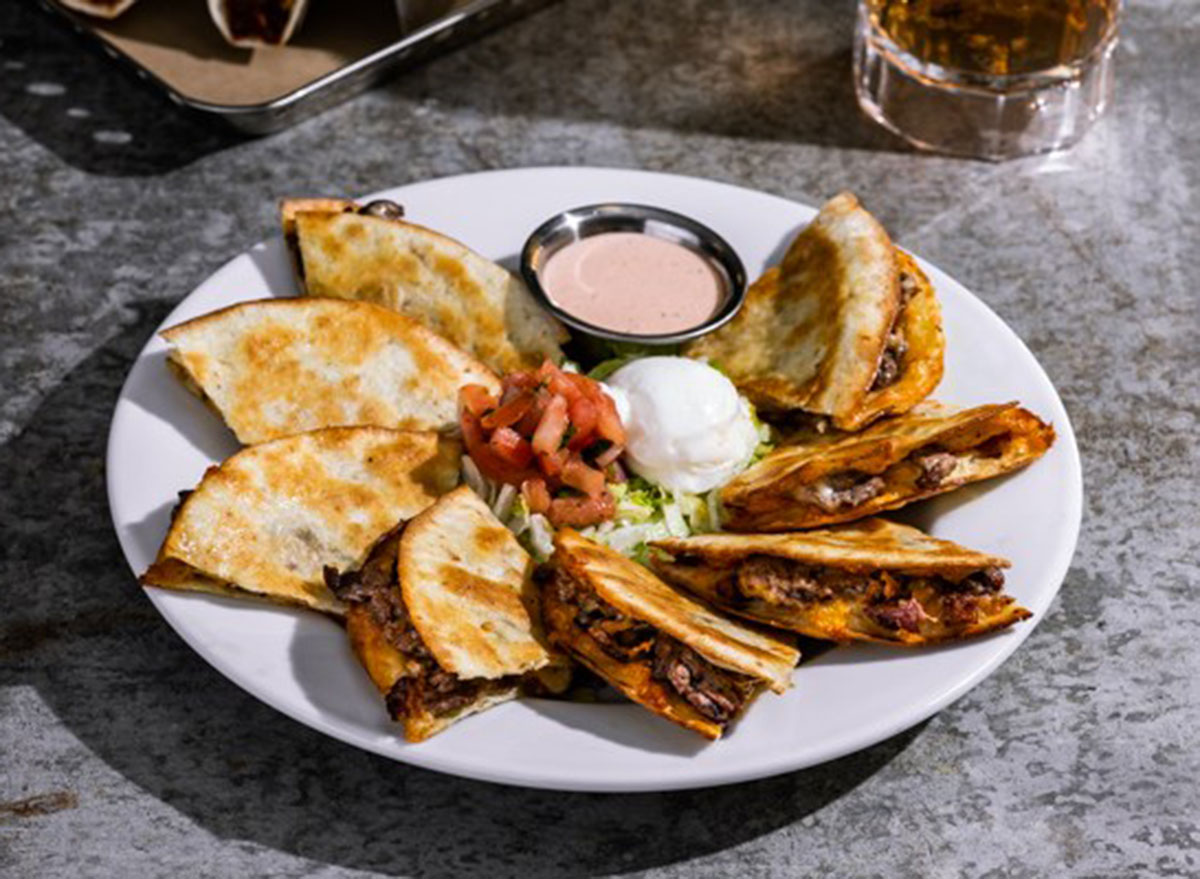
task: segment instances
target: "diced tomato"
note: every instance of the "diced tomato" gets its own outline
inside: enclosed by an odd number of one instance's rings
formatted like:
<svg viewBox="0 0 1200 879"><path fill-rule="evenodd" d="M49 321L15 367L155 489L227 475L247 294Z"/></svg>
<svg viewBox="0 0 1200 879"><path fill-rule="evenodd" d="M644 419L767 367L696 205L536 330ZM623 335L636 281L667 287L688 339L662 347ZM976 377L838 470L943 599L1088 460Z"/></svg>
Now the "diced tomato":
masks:
<svg viewBox="0 0 1200 879"><path fill-rule="evenodd" d="M545 514L549 510L552 500L544 480L535 477L527 480L521 485L521 493L531 513Z"/></svg>
<svg viewBox="0 0 1200 879"><path fill-rule="evenodd" d="M538 460L541 471L547 476L557 480L560 477L567 462L570 452L567 450L561 449L549 454L538 454Z"/></svg>
<svg viewBox="0 0 1200 879"><path fill-rule="evenodd" d="M569 403L569 415L571 424L575 428L575 432L570 441L570 448L575 449L582 449L589 445L599 417L598 407L594 401L586 396L581 396L575 400Z"/></svg>
<svg viewBox="0 0 1200 879"><path fill-rule="evenodd" d="M538 476L537 471L531 468L516 466L500 456L491 446L486 438L477 418L465 409L460 416L460 423L467 452L484 476L495 481L519 485L526 479Z"/></svg>
<svg viewBox="0 0 1200 879"><path fill-rule="evenodd" d="M596 432L602 437L617 445L624 446L626 441L626 436L614 403L607 395L602 392L603 400L599 407Z"/></svg>
<svg viewBox="0 0 1200 879"><path fill-rule="evenodd" d="M536 389L540 383L537 375L533 372L519 371L507 374L502 380L502 386L505 392L512 390L517 391L532 391Z"/></svg>
<svg viewBox="0 0 1200 879"><path fill-rule="evenodd" d="M562 479L564 484L578 490L591 497L597 496L605 490L606 481L604 473L589 466L577 457L573 457L568 460L563 468Z"/></svg>
<svg viewBox="0 0 1200 879"><path fill-rule="evenodd" d="M530 443L509 427L500 427L492 435L488 442L489 447L495 452L498 457L513 468L523 469L533 460L533 452Z"/></svg>
<svg viewBox="0 0 1200 879"><path fill-rule="evenodd" d="M533 450L541 454L551 454L559 449L569 421L567 399L557 395L551 398L534 433L532 441Z"/></svg>
<svg viewBox="0 0 1200 879"><path fill-rule="evenodd" d="M465 408L475 416L480 416L488 410L495 407L498 402L483 386L474 384L467 384L460 389L459 398Z"/></svg>
<svg viewBox="0 0 1200 879"><path fill-rule="evenodd" d="M502 428L506 428L520 421L533 406L534 402L534 395L527 391L518 391L515 397L482 417L480 422L482 427L487 430Z"/></svg>
<svg viewBox="0 0 1200 879"><path fill-rule="evenodd" d="M615 516L615 502L605 485L624 477L617 460L624 447L625 435L614 405L598 383L582 375L563 371L547 358L537 370L511 373L503 377L499 399L481 385L467 385L460 390L460 421L466 450L485 478L519 486L530 512L546 514L555 525L589 526ZM553 497L564 486L574 490L569 497Z"/></svg>
<svg viewBox="0 0 1200 879"><path fill-rule="evenodd" d="M595 497L555 498L551 500L547 515L551 523L556 526L585 527L610 519L615 515L616 507L611 493L605 491Z"/></svg>

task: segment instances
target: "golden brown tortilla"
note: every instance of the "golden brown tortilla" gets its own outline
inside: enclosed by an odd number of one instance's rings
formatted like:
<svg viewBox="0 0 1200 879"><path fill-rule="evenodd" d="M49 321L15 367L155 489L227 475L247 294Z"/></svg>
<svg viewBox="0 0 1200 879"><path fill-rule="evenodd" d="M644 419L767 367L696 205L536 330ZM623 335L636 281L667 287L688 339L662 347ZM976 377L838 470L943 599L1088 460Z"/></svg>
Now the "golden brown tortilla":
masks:
<svg viewBox="0 0 1200 879"><path fill-rule="evenodd" d="M880 519L869 519L824 530L779 534L714 534L651 542L654 547L672 555L670 560L655 558L654 569L665 579L732 613L810 637L844 642L858 640L917 646L964 639L1007 627L1032 615L1003 592L972 594L957 585L979 571L1009 567L1009 561L927 535L917 529ZM802 577L822 568L850 574L869 575L876 583L866 589L834 584L828 594L801 592L791 595L775 590L741 590L738 569L762 559L796 562ZM879 609L913 614L910 626L889 625Z"/></svg>
<svg viewBox="0 0 1200 879"><path fill-rule="evenodd" d="M536 591L532 583L533 560L487 506L468 486L460 486L408 523L400 545L398 572L406 606L427 647L443 668L463 678L495 678L537 670L555 661L555 654L548 650L541 632Z"/></svg>
<svg viewBox="0 0 1200 879"><path fill-rule="evenodd" d="M790 246L778 270L769 270L748 292L746 301L734 320L685 348L685 354L717 363L749 399L766 412L787 412L799 409L840 419L849 418L863 403L876 373L887 335L899 306L898 267L892 242L879 222L849 193L842 193L827 203Z"/></svg>
<svg viewBox="0 0 1200 879"><path fill-rule="evenodd" d="M266 299L238 304L167 329L161 334L171 346L169 362L189 388L212 406L244 445L325 427L367 425L416 430L447 430L457 426L457 392L464 384L479 384L498 395L501 383L487 367L409 317L369 303L327 298Z"/></svg>
<svg viewBox="0 0 1200 879"><path fill-rule="evenodd" d="M306 292L310 295L362 300L377 303L412 317L500 373L536 367L547 357L557 362L563 357L559 344L568 338L559 322L539 307L521 281L507 270L446 236L405 221L346 212L300 210L292 213Z"/></svg>
<svg viewBox="0 0 1200 879"><path fill-rule="evenodd" d="M426 508L459 481L461 446L432 432L398 431L375 427L338 427L309 432L249 447L209 470L178 509L155 563L140 577L143 585L185 590L254 595L273 601L341 615L345 608L324 585L323 568L328 564L344 571L359 566L378 535Z"/></svg>
<svg viewBox="0 0 1200 879"><path fill-rule="evenodd" d="M989 405L960 410L928 400L902 415L880 421L861 433L819 437L805 442L781 446L726 485L721 494L725 512L724 527L731 531L754 532L788 531L862 518L1024 467L1048 451L1055 437L1053 428L1015 403ZM838 509L824 509L812 498L830 479L844 474L863 479L876 476L884 481L882 490L867 500ZM929 450L951 454L957 462L948 476L935 485L922 484L922 470L909 456L918 457Z"/></svg>

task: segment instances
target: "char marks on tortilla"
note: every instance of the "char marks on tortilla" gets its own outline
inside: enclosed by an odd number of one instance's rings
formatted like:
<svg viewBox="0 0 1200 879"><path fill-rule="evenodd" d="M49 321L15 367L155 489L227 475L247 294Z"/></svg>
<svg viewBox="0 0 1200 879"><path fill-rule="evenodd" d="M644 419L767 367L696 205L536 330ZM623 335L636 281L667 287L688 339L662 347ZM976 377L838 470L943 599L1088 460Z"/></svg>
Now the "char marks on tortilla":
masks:
<svg viewBox="0 0 1200 879"><path fill-rule="evenodd" d="M293 211L296 239L307 294L371 301L413 317L501 374L538 366L546 357L557 362L563 357L559 344L568 338L560 323L540 308L522 282L509 271L446 236L406 221L337 211Z"/></svg>
<svg viewBox="0 0 1200 879"><path fill-rule="evenodd" d="M460 445L430 432L399 431L375 427L338 427L309 432L246 448L210 470L177 510L155 563L141 577L142 584L183 590L256 595L279 603L296 605L340 615L344 608L324 584L324 566L345 570L358 567L377 538L400 521L416 515L458 483L461 453Z"/></svg>
<svg viewBox="0 0 1200 879"><path fill-rule="evenodd" d="M457 391L464 384L477 384L499 394L500 380L484 365L409 317L370 303L311 297L295 299L271 299L242 303L165 330L162 334L171 346L168 362L188 386L219 413L242 443L251 444L330 426L369 425L415 430L447 430L457 425Z"/></svg>

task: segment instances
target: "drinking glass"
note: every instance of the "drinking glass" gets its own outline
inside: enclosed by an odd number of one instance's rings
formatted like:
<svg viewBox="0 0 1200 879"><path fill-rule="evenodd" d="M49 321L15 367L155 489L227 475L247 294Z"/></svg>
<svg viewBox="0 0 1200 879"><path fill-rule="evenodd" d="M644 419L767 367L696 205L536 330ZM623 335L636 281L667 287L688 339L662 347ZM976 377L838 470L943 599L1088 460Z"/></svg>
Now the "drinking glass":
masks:
<svg viewBox="0 0 1200 879"><path fill-rule="evenodd" d="M1105 109L1111 97L1120 0L859 0L854 53L854 77L859 103L872 118L920 148L996 161L1066 147L1078 141Z"/></svg>

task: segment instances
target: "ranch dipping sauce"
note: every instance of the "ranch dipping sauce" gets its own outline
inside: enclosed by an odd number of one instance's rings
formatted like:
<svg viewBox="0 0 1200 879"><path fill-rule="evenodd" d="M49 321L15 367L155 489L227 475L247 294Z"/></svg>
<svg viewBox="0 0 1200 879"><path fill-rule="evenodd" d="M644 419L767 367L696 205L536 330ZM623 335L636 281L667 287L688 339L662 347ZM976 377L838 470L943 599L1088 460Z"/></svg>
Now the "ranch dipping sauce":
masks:
<svg viewBox="0 0 1200 879"><path fill-rule="evenodd" d="M546 294L555 305L588 324L613 331L649 335L680 332L702 324L715 313L725 296L725 285L714 267L702 256L679 244L637 232L605 232L576 240L550 256L540 276Z"/></svg>

